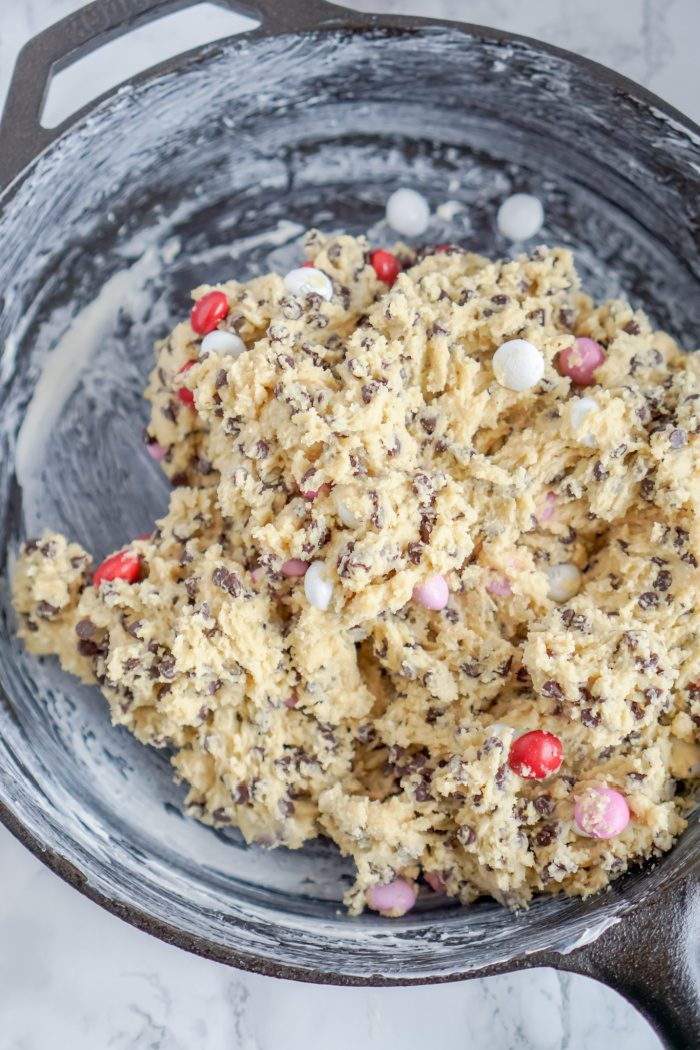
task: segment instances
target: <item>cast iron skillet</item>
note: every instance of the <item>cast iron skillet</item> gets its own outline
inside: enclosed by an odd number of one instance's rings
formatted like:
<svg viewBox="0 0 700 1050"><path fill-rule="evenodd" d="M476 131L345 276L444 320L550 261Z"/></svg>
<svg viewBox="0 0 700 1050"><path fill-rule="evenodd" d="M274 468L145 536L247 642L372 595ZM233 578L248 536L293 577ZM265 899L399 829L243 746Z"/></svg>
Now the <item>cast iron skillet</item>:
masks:
<svg viewBox="0 0 700 1050"><path fill-rule="evenodd" d="M297 230L312 224L360 231L379 220L388 191L403 181L423 188L435 206L450 195L467 206L436 219L431 237L460 240L479 250L507 252L492 226L496 202L515 188L531 188L547 199L546 239L575 246L588 285L597 296L623 289L691 348L698 345L700 288L700 154L697 127L644 90L589 61L520 37L474 26L355 14L319 0L227 0L228 6L260 17L256 31L165 62L47 132L38 121L50 74L106 41L189 0L99 0L31 40L19 57L0 130L0 479L2 592L0 596L0 815L12 832L56 872L106 908L167 941L241 968L308 981L381 985L436 982L546 965L595 976L627 995L675 1048L699 1047L697 819L672 852L589 901L543 900L516 916L486 902L465 910L429 896L404 920L348 919L337 906L349 869L322 841L298 853L246 849L236 831L214 833L181 817L182 791L172 785L166 755L142 747L127 733L110 728L102 699L59 672L53 662L28 659L14 638L7 586L8 558L20 539L47 523L82 541L98 557L148 526L167 502L164 482L139 445L138 425L146 420L140 394L149 365L152 339L186 311L190 286L231 273L244 278L268 264L289 265L298 255ZM87 344L91 354L82 372L77 360Z"/></svg>

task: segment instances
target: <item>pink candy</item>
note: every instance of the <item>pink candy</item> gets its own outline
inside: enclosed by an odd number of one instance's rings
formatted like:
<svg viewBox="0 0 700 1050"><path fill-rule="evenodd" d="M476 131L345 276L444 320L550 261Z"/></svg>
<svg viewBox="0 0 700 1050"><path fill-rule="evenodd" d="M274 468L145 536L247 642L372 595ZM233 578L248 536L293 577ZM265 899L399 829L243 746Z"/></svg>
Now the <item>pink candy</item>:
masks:
<svg viewBox="0 0 700 1050"><path fill-rule="evenodd" d="M572 347L567 347L558 354L558 369L561 375L567 376L576 384L580 386L587 386L595 384L596 380L594 375L595 371L605 361L605 353L602 347L595 341L587 337L578 337Z"/></svg>
<svg viewBox="0 0 700 1050"><path fill-rule="evenodd" d="M159 462L163 460L166 454L166 448L157 442L151 442L146 445L147 452L155 461Z"/></svg>
<svg viewBox="0 0 700 1050"><path fill-rule="evenodd" d="M262 566L258 566L251 571L251 578L253 583L256 584L262 579L265 570Z"/></svg>
<svg viewBox="0 0 700 1050"><path fill-rule="evenodd" d="M413 908L416 900L416 892L413 886L403 878L397 878L388 884L371 886L367 892L367 896L369 907L387 917L400 917Z"/></svg>
<svg viewBox="0 0 700 1050"><path fill-rule="evenodd" d="M439 893L445 893L446 886L442 878L438 872L431 872L425 871L423 874L424 879L434 892Z"/></svg>
<svg viewBox="0 0 700 1050"><path fill-rule="evenodd" d="M574 812L576 825L581 834L604 840L610 839L621 833L629 823L630 813L626 800L622 794L613 789L602 787L589 787L576 799Z"/></svg>
<svg viewBox="0 0 700 1050"><path fill-rule="evenodd" d="M413 588L412 597L415 602L425 608L435 611L439 611L447 606L449 599L449 590L446 579L441 575L434 575L423 583L417 585Z"/></svg>
<svg viewBox="0 0 700 1050"><path fill-rule="evenodd" d="M487 592L493 595L501 597L507 597L513 594L509 578L501 575L494 575L489 580L486 585Z"/></svg>
<svg viewBox="0 0 700 1050"><path fill-rule="evenodd" d="M545 522L551 519L555 512L555 506L559 497L554 493L549 491L545 499L543 508L538 515L538 522L540 523Z"/></svg>
<svg viewBox="0 0 700 1050"><path fill-rule="evenodd" d="M282 574L288 577L303 577L306 573L309 567L309 563L300 559L293 558L284 562L281 567Z"/></svg>
<svg viewBox="0 0 700 1050"><path fill-rule="evenodd" d="M331 490L332 486L328 483L322 483L317 490L305 490L302 494L307 501L314 501L319 496L326 496Z"/></svg>
<svg viewBox="0 0 700 1050"><path fill-rule="evenodd" d="M298 697L297 692L293 690L290 696L284 702L285 706L290 709L294 708L298 702Z"/></svg>

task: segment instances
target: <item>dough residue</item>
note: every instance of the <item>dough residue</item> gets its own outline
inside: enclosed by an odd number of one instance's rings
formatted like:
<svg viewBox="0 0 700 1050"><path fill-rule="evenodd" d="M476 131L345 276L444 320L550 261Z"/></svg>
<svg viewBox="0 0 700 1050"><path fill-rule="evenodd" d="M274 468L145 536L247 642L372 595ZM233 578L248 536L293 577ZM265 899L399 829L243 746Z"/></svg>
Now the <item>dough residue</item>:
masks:
<svg viewBox="0 0 700 1050"><path fill-rule="evenodd" d="M33 653L57 655L65 668L101 686L115 723L127 726L143 743L172 749L176 774L188 783L187 812L210 825L237 825L251 843L295 848L323 833L356 861L357 880L345 899L352 914L362 910L370 886L425 876L466 904L487 893L508 906L523 906L535 893L593 894L633 864L669 849L684 827L693 782L700 772L700 607L700 362L621 300L595 305L581 292L570 252L540 247L514 261L490 261L454 247L417 253L398 245L403 271L391 288L377 279L364 239L309 233L305 253L333 282L333 298L289 294L280 274L214 286L230 303L220 330L237 333L248 349L238 357L200 353L201 338L185 320L158 347L146 395L153 408L147 438L165 449L161 465L174 485L168 510L149 538L127 542L141 557L140 580L91 583L91 557L77 545L50 531L24 545L13 588L21 635ZM606 841L584 837L573 823L576 798L590 786L611 787L626 796L632 819L621 835ZM517 735L538 728L559 737L564 764L546 780L525 779L511 770L507 753ZM544 377L529 390L508 390L494 376L493 353L514 338L532 343L544 357ZM557 356L579 335L596 340L606 351L594 385L579 390L557 370ZM322 577L333 586L327 610L311 605L302 575L282 571L291 562L322 563ZM449 603L433 611L412 600L413 590L437 575L448 581ZM575 591L566 601L550 597L551 571L560 565ZM584 417L577 404L582 396L593 399ZM192 390L194 408L177 394Z"/></svg>

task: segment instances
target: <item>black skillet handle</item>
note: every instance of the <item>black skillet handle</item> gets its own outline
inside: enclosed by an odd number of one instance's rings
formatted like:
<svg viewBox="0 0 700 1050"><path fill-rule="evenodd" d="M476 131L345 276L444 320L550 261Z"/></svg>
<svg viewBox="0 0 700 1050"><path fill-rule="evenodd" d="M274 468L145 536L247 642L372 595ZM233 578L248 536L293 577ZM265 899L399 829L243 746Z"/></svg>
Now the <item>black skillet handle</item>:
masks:
<svg viewBox="0 0 700 1050"><path fill-rule="evenodd" d="M665 1046L671 1050L698 1050L700 1046L700 876L694 875L672 885L637 906L593 943L566 956L553 956L551 962L555 967L592 977L615 989L632 1003L654 1027Z"/></svg>
<svg viewBox="0 0 700 1050"><path fill-rule="evenodd" d="M18 56L0 124L0 189L4 187L64 131L74 119L75 115L53 129L42 128L40 121L44 101L52 75L109 41L167 14L196 5L201 0L95 0L37 35L25 44ZM260 20L259 34L274 34L309 29L315 26L346 23L351 16L347 10L324 0L215 0L219 5ZM357 24L371 21L371 16L352 16Z"/></svg>

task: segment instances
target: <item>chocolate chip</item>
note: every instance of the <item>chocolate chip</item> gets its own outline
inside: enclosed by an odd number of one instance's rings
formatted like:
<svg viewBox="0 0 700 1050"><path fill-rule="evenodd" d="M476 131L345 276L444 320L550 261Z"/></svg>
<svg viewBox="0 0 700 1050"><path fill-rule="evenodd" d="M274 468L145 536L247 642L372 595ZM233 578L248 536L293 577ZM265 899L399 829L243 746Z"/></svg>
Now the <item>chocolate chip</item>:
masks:
<svg viewBox="0 0 700 1050"><path fill-rule="evenodd" d="M31 553L35 552L38 548L38 539L30 539L24 542L23 549L25 553Z"/></svg>
<svg viewBox="0 0 700 1050"><path fill-rule="evenodd" d="M536 845L542 847L548 847L556 837L557 828L557 824L553 823L543 825L536 835L535 840Z"/></svg>
<svg viewBox="0 0 700 1050"><path fill-rule="evenodd" d="M87 657L92 657L97 655L98 651L97 645L92 641L88 639L80 639L77 644L77 649L80 654Z"/></svg>
<svg viewBox="0 0 700 1050"><path fill-rule="evenodd" d="M433 530L436 520L435 515L425 514L421 517L419 528L419 533L421 541L425 544L429 543L431 534Z"/></svg>
<svg viewBox="0 0 700 1050"><path fill-rule="evenodd" d="M539 796L533 800L533 805L537 812L543 815L550 815L554 810L554 803L550 795L545 794Z"/></svg>
<svg viewBox="0 0 700 1050"><path fill-rule="evenodd" d="M672 582L672 574L667 570L661 570L656 577L652 586L657 590L664 592L668 591Z"/></svg>
<svg viewBox="0 0 700 1050"><path fill-rule="evenodd" d="M45 558L50 559L54 559L57 551L56 543L53 541L48 541L40 547L40 552Z"/></svg>
<svg viewBox="0 0 700 1050"><path fill-rule="evenodd" d="M623 331L631 335L635 336L640 334L640 328L637 322L633 320L631 320L623 327Z"/></svg>
<svg viewBox="0 0 700 1050"><path fill-rule="evenodd" d="M413 564L416 565L420 563L422 556L423 549L423 544L418 542L412 542L407 545L407 553L409 561Z"/></svg>
<svg viewBox="0 0 700 1050"><path fill-rule="evenodd" d="M658 607L659 601L658 595L653 592L645 592L638 598L638 603L641 609L646 610Z"/></svg>
<svg viewBox="0 0 700 1050"><path fill-rule="evenodd" d="M295 808L293 803L289 800L283 799L278 802L278 808L281 814L285 817L289 817L293 816L295 812Z"/></svg>
<svg viewBox="0 0 700 1050"><path fill-rule="evenodd" d="M75 628L75 632L80 639L90 639L96 634L97 630L96 626L90 619L84 619L77 622Z"/></svg>
<svg viewBox="0 0 700 1050"><path fill-rule="evenodd" d="M164 657L157 665L157 669L161 677L168 679L174 679L176 671L175 666L175 658L170 654Z"/></svg>
<svg viewBox="0 0 700 1050"><path fill-rule="evenodd" d="M602 462L599 460L595 462L593 469L593 477L595 481L601 482L609 477L609 473L603 466Z"/></svg>
<svg viewBox="0 0 700 1050"><path fill-rule="evenodd" d="M247 804L250 800L250 791L247 783L241 781L235 788L232 793L235 802L240 805Z"/></svg>
<svg viewBox="0 0 700 1050"><path fill-rule="evenodd" d="M372 742L376 739L377 735L375 727L370 723L365 723L358 726L355 731L355 736L361 743L368 744Z"/></svg>
<svg viewBox="0 0 700 1050"><path fill-rule="evenodd" d="M598 726L601 721L601 716L599 712L594 712L589 709L582 709L580 715L581 723L588 728L593 728Z"/></svg>
<svg viewBox="0 0 700 1050"><path fill-rule="evenodd" d="M554 680L548 680L543 685L541 689L542 695L557 699L563 698L564 693L559 683Z"/></svg>
<svg viewBox="0 0 700 1050"><path fill-rule="evenodd" d="M652 498L655 487L655 483L653 479L649 477L647 477L641 480L640 491L642 498L648 501Z"/></svg>
<svg viewBox="0 0 700 1050"><path fill-rule="evenodd" d="M242 593L243 587L240 579L235 572L230 572L223 566L219 566L212 574L212 582L233 597L238 597Z"/></svg>
<svg viewBox="0 0 700 1050"><path fill-rule="evenodd" d="M457 837L460 843L464 846L472 845L476 840L476 834L473 828L472 828L467 825L463 825L457 828Z"/></svg>
<svg viewBox="0 0 700 1050"><path fill-rule="evenodd" d="M630 704L630 708L632 712L635 719L639 721L643 720L645 714L644 710L640 704L636 701L632 701Z"/></svg>

